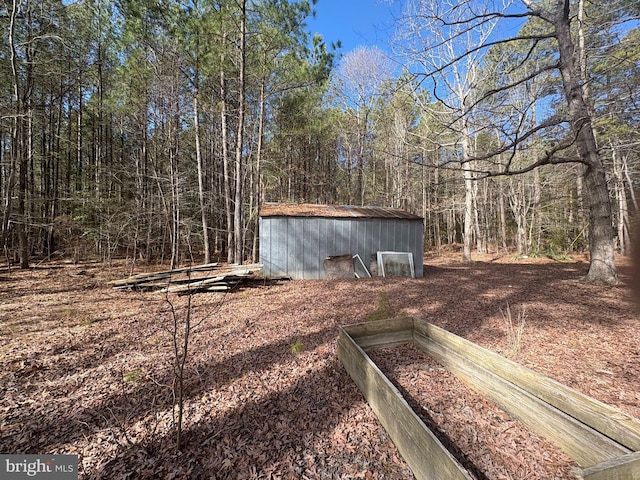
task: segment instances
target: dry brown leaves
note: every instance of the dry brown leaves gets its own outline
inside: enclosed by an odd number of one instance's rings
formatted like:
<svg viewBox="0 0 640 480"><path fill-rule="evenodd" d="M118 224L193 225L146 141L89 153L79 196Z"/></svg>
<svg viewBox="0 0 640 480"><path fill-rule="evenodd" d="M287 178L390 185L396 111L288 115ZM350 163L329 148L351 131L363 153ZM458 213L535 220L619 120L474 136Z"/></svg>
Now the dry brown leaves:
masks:
<svg viewBox="0 0 640 480"><path fill-rule="evenodd" d="M114 292L105 283L129 272L124 264L109 268L100 264L52 265L1 274L0 337L0 451L14 453L72 453L80 455L80 478L251 479L411 478L410 471L335 356L336 326L362 321L375 309L383 291L394 307L437 324L499 353L507 353L506 328L500 312L508 304L514 313L526 309L527 320L520 351L513 359L638 417L640 413L638 381L640 354L637 310L627 287L607 288L580 283L586 263L534 263L486 261L464 266L455 259L428 259L423 279L384 279L284 282L250 286L227 295L219 311L220 293L194 296L194 317L199 325L193 333L187 372L186 448L176 453L173 424L172 357L169 333L170 313L163 294ZM412 405L451 439L451 449L458 449L478 478L570 478L571 464L553 446L536 437L420 354L408 348L378 353L386 371L406 391ZM185 297L170 297L178 309L185 307ZM621 263L622 280L628 279L628 264Z"/></svg>

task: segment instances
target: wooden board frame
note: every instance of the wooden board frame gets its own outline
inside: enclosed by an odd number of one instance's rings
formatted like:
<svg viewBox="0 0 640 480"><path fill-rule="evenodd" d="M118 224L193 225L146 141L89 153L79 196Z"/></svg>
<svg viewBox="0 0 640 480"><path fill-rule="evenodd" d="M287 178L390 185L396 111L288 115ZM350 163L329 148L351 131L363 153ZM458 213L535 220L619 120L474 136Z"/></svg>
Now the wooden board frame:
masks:
<svg viewBox="0 0 640 480"><path fill-rule="evenodd" d="M423 320L410 317L402 317L339 327L338 356L418 479L466 479L471 477L412 410L399 392L367 355L365 350L379 346L390 346L412 342L448 369L470 387L495 403L565 451L582 469L575 476L585 480L640 480L640 420L575 390Z"/></svg>

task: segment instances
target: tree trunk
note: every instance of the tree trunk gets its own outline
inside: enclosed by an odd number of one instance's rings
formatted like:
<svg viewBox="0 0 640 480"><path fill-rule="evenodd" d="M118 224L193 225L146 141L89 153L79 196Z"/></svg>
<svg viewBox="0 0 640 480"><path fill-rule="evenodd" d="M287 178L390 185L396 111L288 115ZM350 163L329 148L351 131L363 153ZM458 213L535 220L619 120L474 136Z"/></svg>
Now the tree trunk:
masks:
<svg viewBox="0 0 640 480"><path fill-rule="evenodd" d="M171 241L171 255L170 268L173 269L177 267L179 259L180 239L180 200L178 170L176 155L174 154L174 150L172 147L169 152L170 177L172 198L171 205L172 225L171 232L172 236Z"/></svg>
<svg viewBox="0 0 640 480"><path fill-rule="evenodd" d="M510 193L509 204L515 220L517 228L516 233L516 253L519 255L523 255L527 254L526 245L527 245L526 236L527 228L526 224L528 211L527 198L525 191L523 178L521 176L516 179L512 178L510 180Z"/></svg>
<svg viewBox="0 0 640 480"><path fill-rule="evenodd" d="M498 185L499 190L498 193L498 202L500 222L500 242L501 248L503 252L508 252L507 244L506 221L506 214L504 192L504 187L501 181Z"/></svg>
<svg viewBox="0 0 640 480"><path fill-rule="evenodd" d="M434 168L433 189L433 199L432 203L433 207L434 242L435 249L439 255L441 251L441 243L442 243L441 239L440 222L440 215L438 210L440 205L439 190L440 187L439 182L439 176L440 172L437 166Z"/></svg>
<svg viewBox="0 0 640 480"><path fill-rule="evenodd" d="M18 231L20 267L24 269L29 268L29 242L26 228L27 224L27 212L26 205L28 168L33 152L32 140L33 136L32 123L33 107L32 103L33 83L32 23L30 6L28 6L25 14L26 18L27 36L25 43L26 53L25 57L26 69L24 77L24 88L18 96L20 79L17 64L17 51L15 41L15 27L16 15L19 7L14 0L12 10L10 30L11 44L11 55L15 103L15 111L17 126L14 130L16 137L11 141L16 143L16 148L18 171L18 196L17 215L18 219L17 226ZM25 117L27 121L27 127L25 132Z"/></svg>
<svg viewBox="0 0 640 480"><path fill-rule="evenodd" d="M6 249L8 247L10 219L11 215L15 183L16 181L15 176L17 164L17 159L19 154L18 145L20 118L21 114L19 106L20 95L19 94L19 77L17 67L18 58L15 39L16 19L18 11L17 1L14 0L10 18L9 33L8 37L10 48L10 55L12 71L12 81L14 109L14 116L11 123L10 160L9 168L6 177L4 204L4 209L2 219L2 247Z"/></svg>
<svg viewBox="0 0 640 480"><path fill-rule="evenodd" d="M235 185L234 226L234 263L242 264L243 260L243 206L242 202L243 198L243 153L244 131L245 99L246 35L246 0L241 1L241 19L240 34L239 57L239 75L238 120L236 140L235 163Z"/></svg>
<svg viewBox="0 0 640 480"><path fill-rule="evenodd" d="M233 214L231 198L231 178L229 162L227 108L227 95L225 67L225 55L224 50L226 47L226 32L222 33L221 51L220 84L220 91L221 107L220 111L221 121L221 137L222 151L223 173L223 185L225 212L225 216L227 232L227 260L229 263L233 262Z"/></svg>
<svg viewBox="0 0 640 480"><path fill-rule="evenodd" d="M575 59L576 49L571 36L569 10L569 0L557 0L557 12L554 23L556 38L558 42L560 58L560 70L572 125L573 132L576 137L576 144L581 160L586 166L584 177L584 186L589 214L590 268L585 280L594 283L619 284L615 264L614 236L612 222L612 212L609 193L605 173L605 168L599 154L592 126L592 121L587 102L585 100Z"/></svg>
<svg viewBox="0 0 640 480"><path fill-rule="evenodd" d="M465 192L464 220L463 241L463 262L472 262L471 251L473 238L474 218L474 198L475 180L473 173L470 169L469 160L473 156L471 151L470 138L465 128L462 133L463 136L462 141L463 153L464 157L463 162L463 168Z"/></svg>
<svg viewBox="0 0 640 480"><path fill-rule="evenodd" d="M531 204L531 215L529 221L529 233L527 242L528 250L529 252L539 250L541 233L541 223L539 219L539 208L542 194L540 182L540 173L538 168L533 171L533 196Z"/></svg>
<svg viewBox="0 0 640 480"><path fill-rule="evenodd" d="M29 239L27 233L27 210L26 199L28 191L28 172L29 164L33 154L33 147L32 143L33 133L33 113L30 98L27 101L27 132L22 132L23 136L22 140L23 144L19 164L18 214L19 220L17 225L18 231L20 268L25 269L29 269L29 255L30 251L29 244ZM32 76L28 73L27 77Z"/></svg>
<svg viewBox="0 0 640 480"><path fill-rule="evenodd" d="M203 234L204 262L206 264L211 263L210 245L208 233L208 228L206 204L204 185L204 173L201 148L200 136L199 119L198 88L197 85L194 92L193 103L194 129L196 154L198 175L198 190L201 215L201 222Z"/></svg>
<svg viewBox="0 0 640 480"><path fill-rule="evenodd" d="M478 180L474 178L473 183L472 195L473 215L473 230L476 242L476 252L480 254L484 253L485 248L483 245L483 236L481 230L481 225L479 213L478 202Z"/></svg>
<svg viewBox="0 0 640 480"><path fill-rule="evenodd" d="M628 167L627 156L626 154L623 154L622 159L624 176L626 181L629 192L634 209L634 214L637 215L639 208L638 203L635 192L635 187L634 183L631 178Z"/></svg>
<svg viewBox="0 0 640 480"><path fill-rule="evenodd" d="M615 189L618 209L617 216L617 233L619 252L624 255L628 255L630 251L629 230L629 216L624 177L623 174L623 167L619 152L617 150L616 146L612 144L612 156L613 170L615 181Z"/></svg>
<svg viewBox="0 0 640 480"><path fill-rule="evenodd" d="M358 141L358 145L356 181L356 202L360 205L364 205L364 170L365 166L364 162L365 148L367 129L368 116L366 112L362 124L358 127L360 128Z"/></svg>
<svg viewBox="0 0 640 480"><path fill-rule="evenodd" d="M262 78L260 89L259 111L258 132L255 159L254 183L252 191L252 198L255 203L255 215L251 214L254 219L252 255L251 261L255 264L258 260L259 236L259 213L263 200L262 196L263 192L262 167L262 150L264 133L265 115L265 107L266 101L265 97L266 83L266 78Z"/></svg>

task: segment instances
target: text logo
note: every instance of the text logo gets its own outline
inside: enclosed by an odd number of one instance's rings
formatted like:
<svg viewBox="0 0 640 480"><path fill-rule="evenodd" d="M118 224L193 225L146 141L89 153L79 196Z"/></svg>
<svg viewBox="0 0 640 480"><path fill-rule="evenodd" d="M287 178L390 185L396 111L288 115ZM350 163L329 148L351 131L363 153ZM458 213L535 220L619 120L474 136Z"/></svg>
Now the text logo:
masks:
<svg viewBox="0 0 640 480"><path fill-rule="evenodd" d="M78 455L0 455L0 478L4 480L36 479L59 480L78 480Z"/></svg>

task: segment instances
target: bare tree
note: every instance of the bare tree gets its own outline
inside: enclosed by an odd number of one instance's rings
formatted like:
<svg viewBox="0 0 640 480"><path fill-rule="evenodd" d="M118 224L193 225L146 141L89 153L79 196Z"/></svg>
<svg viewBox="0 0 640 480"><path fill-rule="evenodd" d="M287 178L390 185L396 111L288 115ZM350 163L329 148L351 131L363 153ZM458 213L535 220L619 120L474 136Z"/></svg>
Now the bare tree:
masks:
<svg viewBox="0 0 640 480"><path fill-rule="evenodd" d="M489 104L505 104L509 102L509 94L516 88L542 76L558 73L561 89L548 88L547 108L552 101L557 107L547 116L539 115L535 125L525 126L512 115L491 111L495 125L501 130L499 146L483 152L475 152L464 161L472 165L477 176L511 175L530 171L542 165L572 162L581 162L584 166L584 190L586 206L589 213L590 267L586 280L615 285L618 281L614 259L614 232L612 226L612 212L604 165L598 149L592 126L593 120L581 78L579 52L574 39L575 30L571 27L576 18L571 0L553 0L549 2L537 2L522 0L522 4L513 2L490 2L467 0L453 4L432 0L412 0L405 19L406 23L424 31L448 32L445 38L431 40L433 46L460 45L457 40L497 21L505 28L495 30L491 36L475 36L476 42L467 43L439 65L424 64L418 75L434 81L434 94L438 96L440 89L439 79L450 79L452 71L484 52L508 48L522 53L509 74L491 86L485 84L471 100L468 95L458 121L464 125L464 118L475 115ZM522 149L535 136L542 138L544 148L538 150L536 155L528 155L528 163L516 162ZM519 112L519 118L530 117ZM511 35L515 28L519 34ZM535 108L535 101L528 108Z"/></svg>
<svg viewBox="0 0 640 480"><path fill-rule="evenodd" d="M339 68L338 82L341 87L346 110L352 112L355 117L356 132L355 147L350 149L354 158L348 158L349 168L356 167L356 183L354 200L362 205L365 200L364 176L368 150L370 146L368 138L372 129L372 118L371 114L375 103L382 93L384 85L390 81L392 70L392 64L389 58L379 49L375 47L358 47L344 57Z"/></svg>
<svg viewBox="0 0 640 480"><path fill-rule="evenodd" d="M31 2L21 2L13 0L9 14L9 38L12 87L14 109L12 117L10 164L11 177L9 181L5 202L6 208L2 224L3 235L5 242L9 227L9 220L11 213L11 198L15 172L17 165L18 177L18 186L16 220L19 244L20 268L29 268L29 243L26 226L27 222L27 209L26 205L27 187L27 172L33 153L33 86L34 78L33 71L35 60L34 25ZM24 30L24 38L18 39L18 30ZM22 20L22 29L18 24L18 19ZM21 46L23 51L19 51Z"/></svg>
<svg viewBox="0 0 640 480"><path fill-rule="evenodd" d="M2 236L2 244L3 248L7 249L10 220L13 204L14 189L16 181L15 175L18 155L19 155L18 146L19 127L21 123L20 96L20 79L18 62L17 39L16 31L19 8L19 2L13 0L9 18L9 24L8 41L10 49L10 59L12 74L12 90L13 112L10 131L11 141L10 159L4 187L3 211L1 228Z"/></svg>
<svg viewBox="0 0 640 480"><path fill-rule="evenodd" d="M168 319L164 325L169 334L171 343L173 375L171 387L171 391L173 398L173 406L172 413L176 436L176 450L182 450L184 445L183 424L185 417L185 402L188 392L187 384L187 369L189 365L191 344L194 336L200 326L211 317L216 315L221 309L225 299L225 295L219 296L208 306L209 310L201 318L196 319L194 310L193 291L189 291L187 295L186 304L179 305L177 301L171 298L169 293L165 293L165 301L168 307Z"/></svg>
<svg viewBox="0 0 640 480"><path fill-rule="evenodd" d="M479 91L481 67L485 51L473 47L487 43L497 24L497 18L470 25L465 21L470 12L464 8L456 8L456 2L422 0L410 2L406 14L405 35L404 39L410 61L425 70L434 82L434 95L439 101L440 111L436 118L443 126L454 134L454 142L450 147L455 153L455 158L462 168L465 190L463 243L463 259L470 262L474 230L478 238L477 211L477 195L478 189L475 156L475 138L478 134L479 127L475 121L473 107ZM450 19L445 23L439 19L445 15Z"/></svg>

